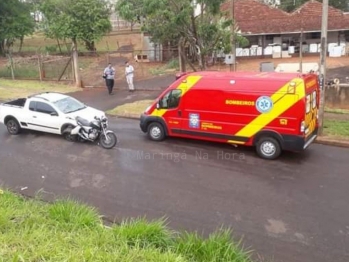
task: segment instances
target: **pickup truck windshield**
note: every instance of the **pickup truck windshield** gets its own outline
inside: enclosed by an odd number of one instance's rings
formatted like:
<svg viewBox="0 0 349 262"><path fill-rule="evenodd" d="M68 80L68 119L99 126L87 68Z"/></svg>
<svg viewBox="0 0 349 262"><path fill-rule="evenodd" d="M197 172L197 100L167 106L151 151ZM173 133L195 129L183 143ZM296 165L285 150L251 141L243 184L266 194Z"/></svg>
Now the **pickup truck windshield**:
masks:
<svg viewBox="0 0 349 262"><path fill-rule="evenodd" d="M71 113L86 108L86 106L80 102L72 98L68 97L67 98L61 99L53 103L59 110L65 114Z"/></svg>

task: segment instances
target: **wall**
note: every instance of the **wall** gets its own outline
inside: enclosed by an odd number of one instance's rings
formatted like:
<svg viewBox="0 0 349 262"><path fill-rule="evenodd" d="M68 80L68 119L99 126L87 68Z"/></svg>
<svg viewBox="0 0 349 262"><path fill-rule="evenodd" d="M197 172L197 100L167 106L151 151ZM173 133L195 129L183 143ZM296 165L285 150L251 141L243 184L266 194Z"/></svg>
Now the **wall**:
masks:
<svg viewBox="0 0 349 262"><path fill-rule="evenodd" d="M298 54L299 47L300 33L296 33L294 34L272 35L251 36L247 35L245 37L250 41L250 46L255 46L262 47L264 42L264 48L271 44L276 44L280 45L285 41L290 47L282 50L287 52L282 55L282 57L294 56ZM320 52L321 32L315 34L309 33L303 33L303 43L305 42L302 49L304 56L311 55L316 55ZM337 32L328 32L328 48L329 52L334 49L331 48L331 44L337 45L339 41L345 45L346 43L345 35ZM238 48L237 52L237 56L247 58L245 57L253 56L251 57L261 56L261 49L256 55L254 50L248 51L249 48L244 48L243 55L241 55L241 48ZM346 50L342 48L342 56L345 55ZM265 53L266 56L271 56L271 53ZM279 50L276 46L274 50ZM249 53L249 55L246 55L247 50Z"/></svg>
<svg viewBox="0 0 349 262"><path fill-rule="evenodd" d="M151 62L161 62L163 59L162 46L160 45L155 45L150 41L150 37L148 36L144 36L144 40L143 45L144 50L143 54L146 55L147 55L147 60L149 60Z"/></svg>

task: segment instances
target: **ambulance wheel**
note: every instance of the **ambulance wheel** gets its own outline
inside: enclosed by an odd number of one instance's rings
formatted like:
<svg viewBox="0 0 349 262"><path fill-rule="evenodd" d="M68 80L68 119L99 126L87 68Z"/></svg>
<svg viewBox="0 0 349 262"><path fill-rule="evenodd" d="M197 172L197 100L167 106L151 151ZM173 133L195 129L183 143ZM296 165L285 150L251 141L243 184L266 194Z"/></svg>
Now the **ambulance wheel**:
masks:
<svg viewBox="0 0 349 262"><path fill-rule="evenodd" d="M282 150L281 149L280 143L275 139L271 137L262 137L262 138L258 140L256 147L257 154L262 158L270 160L273 160L279 157L281 153Z"/></svg>
<svg viewBox="0 0 349 262"><path fill-rule="evenodd" d="M148 127L148 136L151 140L156 141L161 141L165 138L165 134L164 129L161 123L153 122Z"/></svg>

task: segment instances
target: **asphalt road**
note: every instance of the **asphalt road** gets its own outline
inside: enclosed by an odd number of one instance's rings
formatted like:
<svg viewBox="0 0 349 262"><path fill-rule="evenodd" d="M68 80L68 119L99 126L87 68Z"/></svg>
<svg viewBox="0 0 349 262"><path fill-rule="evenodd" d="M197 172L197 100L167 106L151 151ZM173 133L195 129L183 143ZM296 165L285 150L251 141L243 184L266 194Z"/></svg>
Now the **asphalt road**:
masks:
<svg viewBox="0 0 349 262"><path fill-rule="evenodd" d="M95 206L107 217L117 221L132 216L146 216L151 219L167 216L171 227L181 230L198 230L206 235L223 225L232 227L236 238L244 237L244 247L250 247L266 259L279 262L349 262L349 177L348 168L349 150L319 145L314 145L302 154L284 154L279 160L270 162L259 159L251 149L172 139L159 143L148 141L139 129L138 121L117 119L111 121L111 127L118 135L120 140L118 146L112 150L105 150L96 145L70 143L57 136L29 132L18 136L9 136L5 128L0 126L0 183L24 194L33 195L39 191L46 199L51 200L55 197L71 196Z"/></svg>

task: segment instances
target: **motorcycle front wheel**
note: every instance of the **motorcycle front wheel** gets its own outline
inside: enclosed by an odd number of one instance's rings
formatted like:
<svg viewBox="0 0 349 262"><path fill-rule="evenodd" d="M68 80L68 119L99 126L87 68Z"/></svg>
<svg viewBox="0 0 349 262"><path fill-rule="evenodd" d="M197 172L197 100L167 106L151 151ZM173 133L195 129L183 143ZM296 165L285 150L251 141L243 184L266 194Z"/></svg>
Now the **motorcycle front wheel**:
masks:
<svg viewBox="0 0 349 262"><path fill-rule="evenodd" d="M70 132L66 132L63 134L63 138L68 141L71 142L76 142L77 140L76 136L70 134Z"/></svg>
<svg viewBox="0 0 349 262"><path fill-rule="evenodd" d="M106 149L110 149L114 147L115 146L117 142L117 138L115 134L113 133L109 133L105 135L103 134L100 135L100 143L102 147Z"/></svg>

